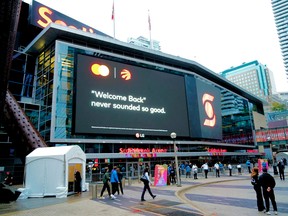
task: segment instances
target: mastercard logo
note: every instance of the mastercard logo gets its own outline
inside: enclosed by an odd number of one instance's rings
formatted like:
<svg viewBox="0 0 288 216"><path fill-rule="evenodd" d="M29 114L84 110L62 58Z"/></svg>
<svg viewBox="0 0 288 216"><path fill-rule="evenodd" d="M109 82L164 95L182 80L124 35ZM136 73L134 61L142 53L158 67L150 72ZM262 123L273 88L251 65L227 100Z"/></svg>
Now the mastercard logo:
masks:
<svg viewBox="0 0 288 216"><path fill-rule="evenodd" d="M125 80L130 80L131 78L131 72L126 69L123 69L120 74L121 74L121 78Z"/></svg>
<svg viewBox="0 0 288 216"><path fill-rule="evenodd" d="M106 77L110 74L110 70L109 70L108 66L104 65L100 65L100 64L95 63L91 65L90 69L93 74L97 76L101 76ZM129 70L125 69L123 69L120 73L120 77L125 80L128 81L126 80L131 80L132 76L131 72ZM116 78L115 74L114 73L114 78Z"/></svg>
<svg viewBox="0 0 288 216"><path fill-rule="evenodd" d="M103 76L105 77L109 75L110 73L110 72L109 68L105 65L96 64L92 64L91 68L91 72L95 75L99 76Z"/></svg>
<svg viewBox="0 0 288 216"><path fill-rule="evenodd" d="M205 119L204 124L205 126L214 127L216 123L216 116L214 112L214 109L212 103L215 97L209 94L205 93L202 98L202 102L204 107L204 109L208 118Z"/></svg>

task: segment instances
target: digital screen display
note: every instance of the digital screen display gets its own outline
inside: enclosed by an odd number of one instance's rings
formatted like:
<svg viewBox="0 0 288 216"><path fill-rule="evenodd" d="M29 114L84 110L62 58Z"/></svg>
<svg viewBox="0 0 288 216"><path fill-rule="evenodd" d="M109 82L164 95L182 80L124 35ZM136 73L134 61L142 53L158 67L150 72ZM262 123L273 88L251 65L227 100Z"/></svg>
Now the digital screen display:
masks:
<svg viewBox="0 0 288 216"><path fill-rule="evenodd" d="M187 102L188 108L190 128L190 133L191 137L196 138L201 138L218 140L222 140L222 126L221 103L221 93L219 89L211 85L193 77L186 76L186 82Z"/></svg>
<svg viewBox="0 0 288 216"><path fill-rule="evenodd" d="M74 125L74 132L77 134L113 134L134 135L137 133L148 135L163 136L170 136L170 132L175 132L178 137L189 137L189 130L185 86L185 81L183 76L166 73L140 67L125 64L99 58L78 54L76 64L76 83L75 94Z"/></svg>

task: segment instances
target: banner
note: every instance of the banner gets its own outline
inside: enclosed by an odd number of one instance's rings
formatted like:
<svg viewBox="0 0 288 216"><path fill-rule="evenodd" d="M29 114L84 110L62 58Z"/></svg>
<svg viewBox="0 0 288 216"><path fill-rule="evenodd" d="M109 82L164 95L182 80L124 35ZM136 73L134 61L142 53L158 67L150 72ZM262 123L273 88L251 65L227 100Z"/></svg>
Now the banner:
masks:
<svg viewBox="0 0 288 216"><path fill-rule="evenodd" d="M167 184L167 174L168 166L166 165L157 165L155 166L154 177L154 186L166 186Z"/></svg>
<svg viewBox="0 0 288 216"><path fill-rule="evenodd" d="M266 165L267 171L269 169L268 162L268 160L266 159L258 159L258 163L259 173L261 173L264 166L265 167Z"/></svg>

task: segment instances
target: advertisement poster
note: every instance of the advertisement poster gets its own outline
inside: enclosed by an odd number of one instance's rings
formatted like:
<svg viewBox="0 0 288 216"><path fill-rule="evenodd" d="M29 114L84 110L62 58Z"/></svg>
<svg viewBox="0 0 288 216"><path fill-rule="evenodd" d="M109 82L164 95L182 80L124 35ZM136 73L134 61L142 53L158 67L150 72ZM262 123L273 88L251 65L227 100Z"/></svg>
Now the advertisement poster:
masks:
<svg viewBox="0 0 288 216"><path fill-rule="evenodd" d="M154 186L166 186L167 184L167 169L168 169L167 165L157 165L155 166L154 181Z"/></svg>
<svg viewBox="0 0 288 216"><path fill-rule="evenodd" d="M266 159L258 159L258 164L259 172L262 172L263 167L266 166L267 170L269 169L268 164L268 160Z"/></svg>

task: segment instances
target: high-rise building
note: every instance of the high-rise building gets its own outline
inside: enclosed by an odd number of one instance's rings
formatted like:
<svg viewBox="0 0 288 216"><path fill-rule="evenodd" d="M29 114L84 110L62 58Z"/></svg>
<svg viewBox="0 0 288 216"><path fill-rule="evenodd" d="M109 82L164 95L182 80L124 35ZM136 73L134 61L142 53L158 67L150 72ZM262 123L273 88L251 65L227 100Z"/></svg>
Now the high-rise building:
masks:
<svg viewBox="0 0 288 216"><path fill-rule="evenodd" d="M279 40L282 54L287 78L288 80L288 0L271 0L274 16L276 26Z"/></svg>
<svg viewBox="0 0 288 216"><path fill-rule="evenodd" d="M161 50L160 43L160 42L155 40L151 40L151 42L146 38L142 36L139 36L139 37L135 39L136 38L129 37L131 38L128 38L127 42L131 44L137 45L138 46L147 48L151 48L151 44L152 45L152 49L155 50L159 51Z"/></svg>
<svg viewBox="0 0 288 216"><path fill-rule="evenodd" d="M256 60L256 61L249 62L235 67L232 67L220 73L221 77L222 76L246 90L258 97L268 102L270 96L276 92L276 90L272 72L271 72L267 66L260 63Z"/></svg>

